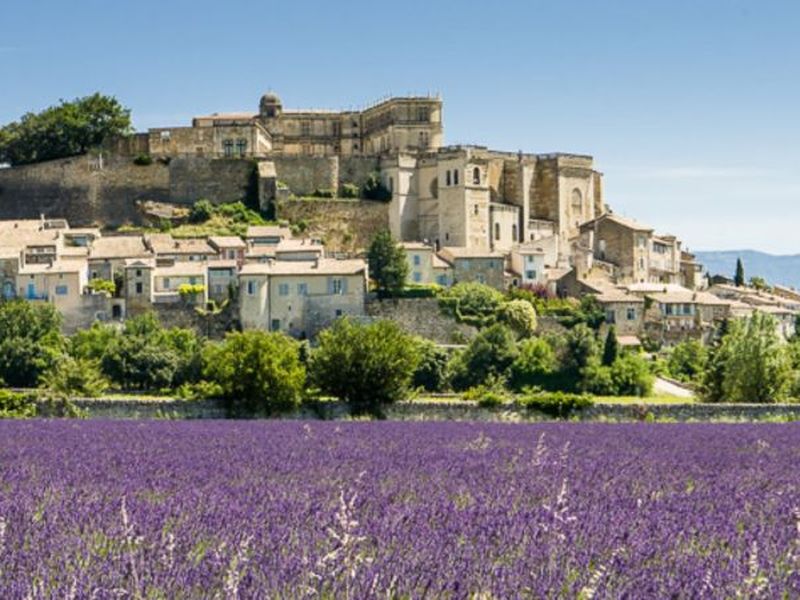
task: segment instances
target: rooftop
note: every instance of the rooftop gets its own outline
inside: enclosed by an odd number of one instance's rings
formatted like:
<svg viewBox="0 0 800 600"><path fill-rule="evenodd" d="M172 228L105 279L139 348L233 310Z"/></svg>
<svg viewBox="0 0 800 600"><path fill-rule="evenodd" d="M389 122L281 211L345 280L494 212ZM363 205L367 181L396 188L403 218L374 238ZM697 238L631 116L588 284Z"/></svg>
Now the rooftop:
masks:
<svg viewBox="0 0 800 600"><path fill-rule="evenodd" d="M367 266L365 261L356 259L341 260L333 259L321 259L317 261L275 261L267 263L256 263L244 265L240 271L241 275L343 275L356 274L366 271Z"/></svg>

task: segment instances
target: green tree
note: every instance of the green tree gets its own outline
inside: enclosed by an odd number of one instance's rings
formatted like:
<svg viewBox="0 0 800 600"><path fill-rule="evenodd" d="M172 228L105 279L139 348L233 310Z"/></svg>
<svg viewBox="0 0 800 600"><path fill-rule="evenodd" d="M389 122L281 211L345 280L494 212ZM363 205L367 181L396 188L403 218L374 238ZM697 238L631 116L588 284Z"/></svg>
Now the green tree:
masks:
<svg viewBox="0 0 800 600"><path fill-rule="evenodd" d="M652 391L654 379L646 361L638 354L626 354L621 356L611 365L610 369L615 395L628 396L648 396Z"/></svg>
<svg viewBox="0 0 800 600"><path fill-rule="evenodd" d="M189 221L193 223L204 223L211 219L215 211L213 204L209 200L201 199L194 203L189 214Z"/></svg>
<svg viewBox="0 0 800 600"><path fill-rule="evenodd" d="M51 303L37 304L18 299L0 303L0 381L4 381L7 385L17 387L36 387L41 376L53 366L65 350L65 341L60 332L61 318Z"/></svg>
<svg viewBox="0 0 800 600"><path fill-rule="evenodd" d="M221 315L225 310L229 303L228 299L218 302L213 299L211 299L207 302L205 307L195 307L195 312L205 320L206 330L206 338L211 338L211 325L213 320Z"/></svg>
<svg viewBox="0 0 800 600"><path fill-rule="evenodd" d="M608 330L605 340L602 361L603 366L611 366L617 359L619 355L619 347L615 328L612 324L608 329Z"/></svg>
<svg viewBox="0 0 800 600"><path fill-rule="evenodd" d="M598 362L599 356L599 349L597 339L594 331L587 325L583 323L579 323L570 330L566 336L566 355L564 358L564 368L575 373L579 372L590 364L593 360Z"/></svg>
<svg viewBox="0 0 800 600"><path fill-rule="evenodd" d="M517 349L514 335L506 325L500 324L495 324L483 330L473 339L465 350L454 359L452 385L457 390L464 390L484 383L491 377L506 377L509 368L517 357Z"/></svg>
<svg viewBox="0 0 800 600"><path fill-rule="evenodd" d="M447 389L449 382L449 375L448 370L449 356L446 350L440 347L433 342L423 338L418 338L417 342L418 346L419 362L414 372L412 385L416 388L421 388L430 392L442 392Z"/></svg>
<svg viewBox="0 0 800 600"><path fill-rule="evenodd" d="M68 350L70 355L77 359L82 359L100 361L109 348L113 347L116 343L120 335L120 331L116 327L98 322L94 322L88 329L82 329L78 331L69 338Z"/></svg>
<svg viewBox="0 0 800 600"><path fill-rule="evenodd" d="M743 264L741 258L737 258L736 267L734 278L734 283L737 287L741 287L745 285L745 276Z"/></svg>
<svg viewBox="0 0 800 600"><path fill-rule="evenodd" d="M537 319L536 312L532 304L525 300L510 300L501 305L499 316L500 321L508 325L519 338L526 338L530 337L535 333L537 325Z"/></svg>
<svg viewBox="0 0 800 600"><path fill-rule="evenodd" d="M383 297L395 295L403 290L409 271L409 266L407 262L404 248L395 242L388 230L383 230L376 235L371 244L368 253L369 271L372 278L377 284L378 293Z"/></svg>
<svg viewBox="0 0 800 600"><path fill-rule="evenodd" d="M675 346L670 353L667 362L667 369L670 376L678 380L686 382L696 382L701 379L706 369L709 357L709 352L703 343L697 340L689 340L680 343Z"/></svg>
<svg viewBox="0 0 800 600"><path fill-rule="evenodd" d="M556 370L557 366L556 356L550 344L544 339L540 337L533 337L521 341L518 345L518 353L511 366L510 375L510 382L513 389L521 390L528 386L537 386L542 384L546 378Z"/></svg>
<svg viewBox="0 0 800 600"><path fill-rule="evenodd" d="M750 286L757 290L768 290L769 286L764 278L759 276L754 276L750 278Z"/></svg>
<svg viewBox="0 0 800 600"><path fill-rule="evenodd" d="M74 358L66 355L56 362L51 369L41 377L41 386L60 397L66 398L75 397L96 397L100 395L109 387L109 383L101 372L97 361L81 358Z"/></svg>
<svg viewBox="0 0 800 600"><path fill-rule="evenodd" d="M332 327L320 333L318 348L312 353L310 367L311 379L323 393L331 394L347 402L354 414L369 413L380 416L385 406L406 397L419 359L417 344L414 338L402 331L397 324L389 321L378 321L364 326L346 317L336 321Z"/></svg>
<svg viewBox="0 0 800 600"><path fill-rule="evenodd" d="M300 344L280 332L249 331L228 333L222 343L209 345L205 351L203 375L206 379L219 385L230 413L237 416L262 415L275 414L293 409L299 405L306 377L306 371L300 359Z"/></svg>
<svg viewBox="0 0 800 600"><path fill-rule="evenodd" d="M0 163L7 162L14 166L77 155L87 152L90 148L98 146L111 136L130 133L131 129L130 111L122 106L115 98L97 93L89 96L61 102L38 113L27 113L18 121L13 122L0 129Z"/></svg>
<svg viewBox="0 0 800 600"><path fill-rule="evenodd" d="M439 294L439 305L447 313L455 317L458 321L481 327L494 323L505 299L501 292L489 286L476 282L463 282L446 289Z"/></svg>
<svg viewBox="0 0 800 600"><path fill-rule="evenodd" d="M384 184L379 173L371 173L361 188L361 193L364 198L369 200L384 201L388 201L392 199L392 193Z"/></svg>

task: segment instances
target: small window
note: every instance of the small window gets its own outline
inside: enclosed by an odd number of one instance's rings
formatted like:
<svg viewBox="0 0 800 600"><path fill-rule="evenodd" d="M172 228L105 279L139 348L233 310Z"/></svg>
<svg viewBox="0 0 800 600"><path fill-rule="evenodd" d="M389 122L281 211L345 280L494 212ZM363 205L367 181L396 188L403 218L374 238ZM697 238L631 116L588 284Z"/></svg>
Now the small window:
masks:
<svg viewBox="0 0 800 600"><path fill-rule="evenodd" d="M453 181L454 185L458 185L459 183L459 170L457 169L453 171Z"/></svg>
<svg viewBox="0 0 800 600"><path fill-rule="evenodd" d="M517 226L516 224L512 224L512 241L516 242L518 238L518 233Z"/></svg>
<svg viewBox="0 0 800 600"><path fill-rule="evenodd" d="M307 137L311 135L311 122L309 121L302 121L301 124L301 136Z"/></svg>
<svg viewBox="0 0 800 600"><path fill-rule="evenodd" d="M141 269L136 269L135 274L136 277L140 277L142 276L142 272Z"/></svg>
<svg viewBox="0 0 800 600"><path fill-rule="evenodd" d="M536 279L536 271L534 270L527 270L526 273L526 278L530 280L532 280Z"/></svg>
<svg viewBox="0 0 800 600"><path fill-rule="evenodd" d="M501 234L501 230L500 225L499 223L495 223L494 227L495 231L495 240L500 240Z"/></svg>
<svg viewBox="0 0 800 600"><path fill-rule="evenodd" d="M308 294L308 287L306 283L299 283L297 286L297 294L300 296L307 296Z"/></svg>
<svg viewBox="0 0 800 600"><path fill-rule="evenodd" d="M164 278L163 281L163 285L164 289L170 289L170 279L168 278Z"/></svg>
<svg viewBox="0 0 800 600"><path fill-rule="evenodd" d="M611 310L607 310L609 311L606 311L606 322L610 324L616 323L615 322L615 311Z"/></svg>
<svg viewBox="0 0 800 600"><path fill-rule="evenodd" d="M141 295L143 292L143 286L142 282L136 282L135 287L135 291L136 295Z"/></svg>
<svg viewBox="0 0 800 600"><path fill-rule="evenodd" d="M634 308L627 308L627 319L630 320L635 320L636 318L636 309Z"/></svg>
<svg viewBox="0 0 800 600"><path fill-rule="evenodd" d="M281 325L280 319L272 319L271 324L271 330L274 331L279 331L280 329L280 323Z"/></svg>
<svg viewBox="0 0 800 600"><path fill-rule="evenodd" d="M251 280L247 281L247 291L248 295L254 295L255 293L255 282Z"/></svg>
<svg viewBox="0 0 800 600"><path fill-rule="evenodd" d="M56 295L61 295L61 296L69 294L68 293L68 286L64 285L59 285L55 287L55 291Z"/></svg>
<svg viewBox="0 0 800 600"><path fill-rule="evenodd" d="M420 283L422 280L422 274L419 272L414 272L413 275L413 281L416 283Z"/></svg>
<svg viewBox="0 0 800 600"><path fill-rule="evenodd" d="M444 275L438 275L437 278L437 282L438 284L443 286L446 285L446 276Z"/></svg>
<svg viewBox="0 0 800 600"><path fill-rule="evenodd" d="M334 314L336 318L340 317L344 314L343 313L342 309L336 309Z"/></svg>
<svg viewBox="0 0 800 600"><path fill-rule="evenodd" d="M478 185L481 183L481 175L479 167L475 167L473 170L473 184Z"/></svg>
<svg viewBox="0 0 800 600"><path fill-rule="evenodd" d="M236 142L236 150L238 156L243 157L246 155L247 145L247 139L238 139Z"/></svg>
<svg viewBox="0 0 800 600"><path fill-rule="evenodd" d="M223 153L225 157L229 158L233 156L234 145L232 140L223 140Z"/></svg>
<svg viewBox="0 0 800 600"><path fill-rule="evenodd" d="M332 280L332 294L339 295L343 294L343 279L337 278Z"/></svg>
<svg viewBox="0 0 800 600"><path fill-rule="evenodd" d="M279 296L288 296L289 294L289 284L284 283L280 283L278 287L279 292Z"/></svg>
<svg viewBox="0 0 800 600"><path fill-rule="evenodd" d="M448 170L446 172L446 186L450 186L451 184L451 172L452 171Z"/></svg>
<svg viewBox="0 0 800 600"><path fill-rule="evenodd" d="M479 215L479 206L480 205L476 204L474 206L474 215Z"/></svg>
<svg viewBox="0 0 800 600"><path fill-rule="evenodd" d="M428 132L424 131L420 131L422 132L419 132L419 144L418 144L420 148L427 148L428 146L429 141L428 136Z"/></svg>
<svg viewBox="0 0 800 600"><path fill-rule="evenodd" d="M415 255L417 254L413 255L413 264L416 266L420 266L421 264L421 259L420 255Z"/></svg>

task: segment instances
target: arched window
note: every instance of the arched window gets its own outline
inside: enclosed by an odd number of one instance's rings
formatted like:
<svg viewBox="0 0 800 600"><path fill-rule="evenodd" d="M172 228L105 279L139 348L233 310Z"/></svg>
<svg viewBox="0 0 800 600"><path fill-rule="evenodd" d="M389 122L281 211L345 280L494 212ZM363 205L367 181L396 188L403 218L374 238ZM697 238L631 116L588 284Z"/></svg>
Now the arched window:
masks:
<svg viewBox="0 0 800 600"><path fill-rule="evenodd" d="M577 188L572 190L571 201L571 205L573 216L577 217L582 216L583 212L583 202L582 195L581 191Z"/></svg>
<svg viewBox="0 0 800 600"><path fill-rule="evenodd" d="M457 169L453 171L453 175L454 185L458 185L459 183L459 170Z"/></svg>
<svg viewBox="0 0 800 600"><path fill-rule="evenodd" d="M451 174L450 170L447 170L446 173L446 186L450 186L451 184Z"/></svg>
<svg viewBox="0 0 800 600"><path fill-rule="evenodd" d="M473 172L473 184L478 185L481 183L481 175L479 167L474 167Z"/></svg>
<svg viewBox="0 0 800 600"><path fill-rule="evenodd" d="M494 227L495 231L495 240L500 240L500 225L499 223L495 223Z"/></svg>

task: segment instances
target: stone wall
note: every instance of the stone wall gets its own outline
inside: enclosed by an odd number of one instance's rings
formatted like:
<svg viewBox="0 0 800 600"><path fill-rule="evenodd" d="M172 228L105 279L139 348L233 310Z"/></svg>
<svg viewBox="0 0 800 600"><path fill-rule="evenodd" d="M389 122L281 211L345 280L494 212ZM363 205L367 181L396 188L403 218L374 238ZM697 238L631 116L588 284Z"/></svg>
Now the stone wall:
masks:
<svg viewBox="0 0 800 600"><path fill-rule="evenodd" d="M118 399L108 398L99 398L95 399L76 399L72 402L80 409L85 410L90 418L99 419L156 419L160 418L189 419L217 419L226 418L225 410L219 402L214 400L206 400L188 401L169 399L146 400L133 398ZM47 404L43 404L42 409L46 415L48 409Z"/></svg>
<svg viewBox="0 0 800 600"><path fill-rule="evenodd" d="M385 319L393 321L410 333L430 339L441 344L459 344L466 343L476 335L477 331L474 327L458 322L440 310L437 298L420 298L418 299L389 299L383 300L373 299L368 301L366 305L366 312L368 316L378 319Z"/></svg>
<svg viewBox="0 0 800 600"><path fill-rule="evenodd" d="M339 178L339 164L338 157L288 156L277 156L270 159L275 166L277 180L288 187L292 194L301 196L313 194L316 189L337 190Z"/></svg>
<svg viewBox="0 0 800 600"><path fill-rule="evenodd" d="M38 218L42 214L52 218L67 218L72 226L142 224L144 217L136 204L146 201L169 203L190 204L202 198L217 202L227 202L245 199L254 183L254 164L251 160L215 159L196 157L182 157L164 161L155 161L149 165L136 165L129 156L104 153L100 155L93 154L0 170L0 219Z"/></svg>
<svg viewBox="0 0 800 600"><path fill-rule="evenodd" d="M352 252L368 247L377 232L389 227L389 203L380 202L337 199L277 199L276 204L276 218L288 221L293 224L303 223L306 227L306 235L324 240L326 244L326 250L336 252Z"/></svg>

